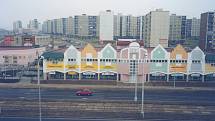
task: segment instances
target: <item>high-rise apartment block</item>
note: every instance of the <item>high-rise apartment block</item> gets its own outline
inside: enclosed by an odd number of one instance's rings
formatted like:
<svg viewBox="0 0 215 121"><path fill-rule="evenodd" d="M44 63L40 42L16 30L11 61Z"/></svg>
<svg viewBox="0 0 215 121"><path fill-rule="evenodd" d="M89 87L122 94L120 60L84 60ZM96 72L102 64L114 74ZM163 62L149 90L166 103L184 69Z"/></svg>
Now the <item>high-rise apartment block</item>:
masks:
<svg viewBox="0 0 215 121"><path fill-rule="evenodd" d="M186 38L189 39L199 39L200 33L200 19L194 18L190 19L187 19L186 26Z"/></svg>
<svg viewBox="0 0 215 121"><path fill-rule="evenodd" d="M68 35L72 35L74 31L73 26L74 26L74 22L73 17L69 16L71 17L66 18L66 22L65 29L66 27L65 32L65 34Z"/></svg>
<svg viewBox="0 0 215 121"><path fill-rule="evenodd" d="M144 35L144 43L146 47L155 47L159 44L160 44L164 47L168 47L169 28L169 23L170 19L169 15L169 11L164 11L161 9L157 9L156 11L152 11L145 16L144 19L143 31Z"/></svg>
<svg viewBox="0 0 215 121"><path fill-rule="evenodd" d="M66 18L62 18L58 19L54 19L53 22L53 33L56 34L64 34L66 31Z"/></svg>
<svg viewBox="0 0 215 121"><path fill-rule="evenodd" d="M76 15L73 17L64 18L49 20L43 22L43 28L42 26L43 33L52 34L57 34L70 35L74 37L87 38L98 38L102 41L106 41L122 39L134 39L139 40L144 42L144 47L154 47L160 44L165 47L173 47L178 44L182 44L187 45L194 40L199 40L200 32L200 19L195 18L189 19L185 16L179 16L175 14L169 15L169 11L165 11L161 9L156 10L151 12L145 15L141 16L124 15L120 13L115 15L114 15L113 11L109 10L103 11L98 14L100 15L88 15L84 14L80 15ZM36 23L35 19L34 22L29 23Z"/></svg>
<svg viewBox="0 0 215 121"><path fill-rule="evenodd" d="M126 15L118 14L114 16L114 38L117 39L125 39L123 38L130 39L139 39L139 27L140 29L139 17L134 16L130 15L124 16Z"/></svg>
<svg viewBox="0 0 215 121"><path fill-rule="evenodd" d="M74 35L78 37L98 37L99 25L99 21L98 16L89 16L85 14L81 14L83 15L76 15L74 18Z"/></svg>
<svg viewBox="0 0 215 121"><path fill-rule="evenodd" d="M202 50L211 51L215 52L215 12L205 12L207 13L202 13L201 15L200 30L200 41L199 45Z"/></svg>
<svg viewBox="0 0 215 121"><path fill-rule="evenodd" d="M176 14L172 14L171 16L170 14L170 21L169 36L169 44L170 48L172 45L173 47L178 44L183 44L185 42L186 38L186 16L177 16Z"/></svg>
<svg viewBox="0 0 215 121"><path fill-rule="evenodd" d="M18 21L13 22L13 32L17 33L19 30L20 29L22 29L22 23L19 19Z"/></svg>
<svg viewBox="0 0 215 121"><path fill-rule="evenodd" d="M38 30L39 28L39 23L37 19L32 19L34 20L30 20L28 25L26 26L30 29Z"/></svg>
<svg viewBox="0 0 215 121"><path fill-rule="evenodd" d="M69 17L67 18L63 18L51 20L48 20L44 21L42 26L43 30L42 28L43 33L50 34L73 34L74 28L73 30L74 22L73 17Z"/></svg>
<svg viewBox="0 0 215 121"><path fill-rule="evenodd" d="M53 32L53 22L50 20L46 20L48 21L44 21L42 27L42 32L48 34L52 34Z"/></svg>
<svg viewBox="0 0 215 121"><path fill-rule="evenodd" d="M99 40L102 41L111 41L115 38L113 38L114 30L114 14L111 10L107 10L105 11L101 11L99 15L100 19L99 24L100 24L99 29Z"/></svg>

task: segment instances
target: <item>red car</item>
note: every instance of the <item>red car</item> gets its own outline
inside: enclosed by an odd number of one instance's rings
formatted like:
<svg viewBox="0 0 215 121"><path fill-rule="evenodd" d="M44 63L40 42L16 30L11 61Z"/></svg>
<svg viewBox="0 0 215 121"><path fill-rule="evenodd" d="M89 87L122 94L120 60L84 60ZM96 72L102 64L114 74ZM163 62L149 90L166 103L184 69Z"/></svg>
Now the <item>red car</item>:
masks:
<svg viewBox="0 0 215 121"><path fill-rule="evenodd" d="M93 92L88 89L83 89L76 92L77 97L78 96L92 96L93 94Z"/></svg>

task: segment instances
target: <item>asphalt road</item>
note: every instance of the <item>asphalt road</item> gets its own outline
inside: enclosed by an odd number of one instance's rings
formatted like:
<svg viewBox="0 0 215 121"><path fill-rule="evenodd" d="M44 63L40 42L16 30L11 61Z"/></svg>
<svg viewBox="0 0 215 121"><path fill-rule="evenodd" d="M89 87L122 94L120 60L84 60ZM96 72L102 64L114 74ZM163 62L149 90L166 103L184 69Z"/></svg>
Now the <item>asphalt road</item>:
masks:
<svg viewBox="0 0 215 121"><path fill-rule="evenodd" d="M199 110L197 107L201 107L202 108L207 109L207 107L215 107L215 90L198 90L186 89L182 90L172 89L145 89L145 103L147 104L170 105L181 105L181 107L191 106ZM61 101L61 102L65 101L84 100L88 101L104 100L109 101L113 100L120 101L122 100L131 101L134 99L134 89L92 89L95 95L88 97L80 96L76 96L75 93L79 89L42 89L41 92L42 97L42 101ZM179 121L212 121L215 119L214 108L211 112L201 112L201 114L184 110L183 113L173 112L170 110L165 110L158 112L146 112L145 116L146 120L151 121L157 120L162 121L174 121L172 120ZM95 112L97 113L89 112L75 112L83 114L79 117L69 118L64 117L60 118L43 117L43 121L83 121L90 120L94 121L97 120L105 121L112 120L110 121L118 120L116 121L129 120L141 120L141 114L138 112L131 114L111 112ZM38 99L38 89L18 89L6 88L4 89L0 89L0 106L2 101L28 100L37 101ZM21 117L5 116L0 114L0 121L38 121L38 118L34 117L31 118L27 116L25 117ZM139 88L138 93L138 101L140 104L141 95L141 91ZM181 108L180 107L175 108Z"/></svg>
<svg viewBox="0 0 215 121"><path fill-rule="evenodd" d="M160 102L165 103L165 102L170 103L178 103L176 104L183 103L192 105L198 104L205 105L215 105L215 90L198 90L186 89L182 90L166 89L145 89L145 101L151 103L156 102L156 103ZM130 101L134 100L134 89L92 89L95 95L87 97L83 96L76 96L74 93L80 89L41 89L41 94L42 100L78 100L82 99L93 100L130 100ZM34 100L38 99L38 89L0 89L0 100L10 100L23 99ZM141 101L141 89L139 89L138 92L138 101Z"/></svg>

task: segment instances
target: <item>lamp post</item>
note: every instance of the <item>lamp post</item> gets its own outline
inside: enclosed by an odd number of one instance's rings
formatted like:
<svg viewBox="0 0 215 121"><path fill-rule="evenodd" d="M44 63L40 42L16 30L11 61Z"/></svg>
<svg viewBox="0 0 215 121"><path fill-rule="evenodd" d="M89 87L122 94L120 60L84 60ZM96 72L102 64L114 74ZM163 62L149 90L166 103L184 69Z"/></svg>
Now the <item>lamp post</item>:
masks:
<svg viewBox="0 0 215 121"><path fill-rule="evenodd" d="M44 57L42 56L38 59L37 68L38 66L37 70L38 68L37 72L38 71L37 75L38 77L37 76L38 82L37 83L39 90L39 120L42 121L42 117L41 119L42 115L41 110L41 93L40 80L40 65L39 64L40 60L44 59Z"/></svg>
<svg viewBox="0 0 215 121"><path fill-rule="evenodd" d="M144 56L143 69L143 74L142 87L142 96L141 107L141 111L142 117L144 120L144 114L145 116L144 111L144 84L145 80L144 67L145 62L146 64L147 52Z"/></svg>
<svg viewBox="0 0 215 121"><path fill-rule="evenodd" d="M137 101L137 78L136 78L136 72L134 72L135 74L132 77L133 80L136 80L135 82L135 97L134 97L134 101L136 102ZM134 60L135 61L135 60ZM134 63L135 63L135 62Z"/></svg>

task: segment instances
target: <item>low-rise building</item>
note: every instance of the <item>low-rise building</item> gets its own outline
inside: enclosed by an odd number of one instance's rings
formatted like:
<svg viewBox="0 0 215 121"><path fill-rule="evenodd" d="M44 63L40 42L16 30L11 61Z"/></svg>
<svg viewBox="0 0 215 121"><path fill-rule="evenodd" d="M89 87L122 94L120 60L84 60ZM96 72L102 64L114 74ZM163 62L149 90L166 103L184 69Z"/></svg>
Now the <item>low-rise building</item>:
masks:
<svg viewBox="0 0 215 121"><path fill-rule="evenodd" d="M120 49L116 49L109 44L108 44L103 48L94 48L92 45L88 44L83 48L76 48L72 45L66 49L62 49L55 51L47 52L42 55L46 58L43 61L43 71L45 79L60 79L64 80L68 79L85 80L114 80L126 83L140 83L144 80L149 81L185 81L183 82L192 81L207 81L215 79L215 63L214 54L206 54L198 47L190 51L190 50L185 49L182 45L178 45L174 48L169 48L165 49L162 45L158 45L157 47L153 48L145 48L136 42L132 42L127 46Z"/></svg>
<svg viewBox="0 0 215 121"><path fill-rule="evenodd" d="M37 59L44 51L45 53L45 49L44 47L40 48L25 47L21 46L23 47L0 47L0 64L7 65L22 65L26 66L31 63L35 61L35 59Z"/></svg>

